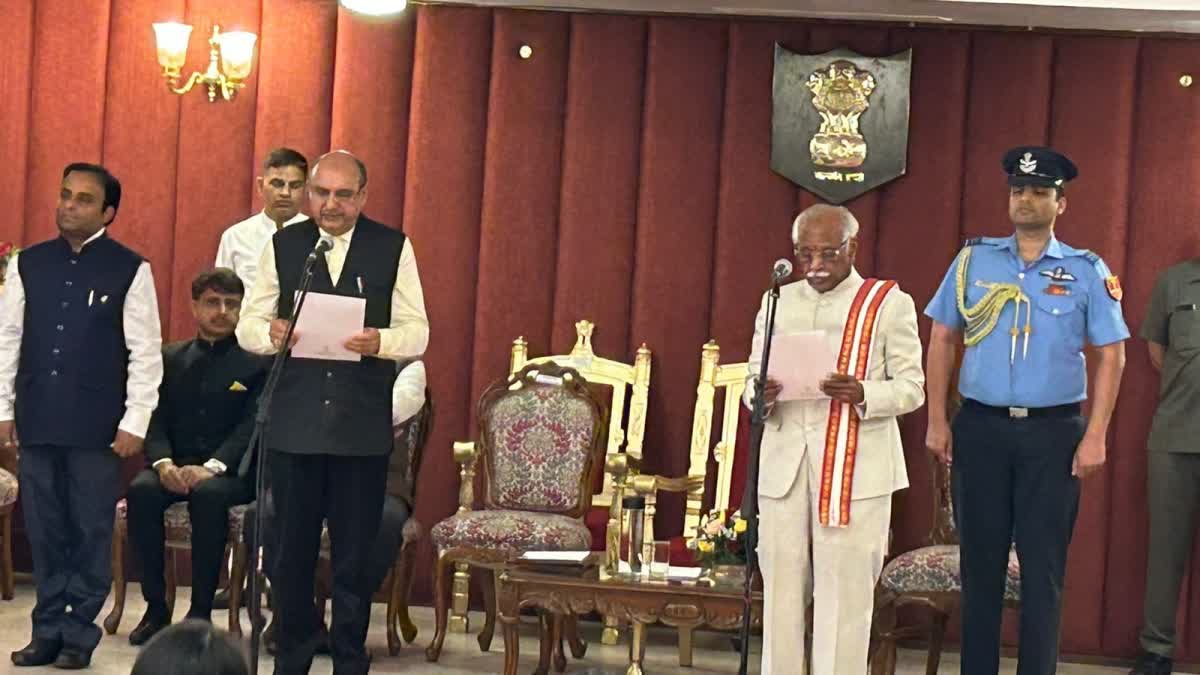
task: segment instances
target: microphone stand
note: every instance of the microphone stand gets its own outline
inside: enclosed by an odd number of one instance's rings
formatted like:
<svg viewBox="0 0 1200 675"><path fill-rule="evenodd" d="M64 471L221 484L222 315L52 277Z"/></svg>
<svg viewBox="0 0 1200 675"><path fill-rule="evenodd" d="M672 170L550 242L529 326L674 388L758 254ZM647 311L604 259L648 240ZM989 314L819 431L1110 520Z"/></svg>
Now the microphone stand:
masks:
<svg viewBox="0 0 1200 675"><path fill-rule="evenodd" d="M764 394L769 364L776 310L780 292L781 275L773 274L767 300L763 347L759 371L754 386L750 431L748 477L742 504L742 516L747 522L745 582L743 592L743 610L740 637L741 645L739 675L747 675L750 646L753 582L755 574L760 570L756 549L758 541L758 479L760 471L760 450L764 433L767 410Z"/></svg>
<svg viewBox="0 0 1200 675"><path fill-rule="evenodd" d="M249 675L257 675L258 671L261 637L264 622L261 617L261 591L259 584L260 545L265 520L266 500L265 434L269 423L272 398L287 359L296 322L301 312L312 282L314 266L321 252L317 250L308 256L303 269L299 291L281 346L274 358L262 392L259 398L254 427L248 446L248 450L239 468L239 475L245 475L253 461L256 473L255 482L255 522L247 545L250 552L247 568L249 575L249 609L251 625L249 656Z"/></svg>

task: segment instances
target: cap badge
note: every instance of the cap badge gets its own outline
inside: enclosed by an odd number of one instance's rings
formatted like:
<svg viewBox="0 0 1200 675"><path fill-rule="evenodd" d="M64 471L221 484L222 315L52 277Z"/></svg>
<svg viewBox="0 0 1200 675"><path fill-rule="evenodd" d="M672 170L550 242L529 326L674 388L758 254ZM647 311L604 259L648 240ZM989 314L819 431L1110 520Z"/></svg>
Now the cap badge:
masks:
<svg viewBox="0 0 1200 675"><path fill-rule="evenodd" d="M1037 161L1032 158L1032 153L1026 152L1019 161L1019 168L1023 173L1030 174L1036 170L1037 166Z"/></svg>

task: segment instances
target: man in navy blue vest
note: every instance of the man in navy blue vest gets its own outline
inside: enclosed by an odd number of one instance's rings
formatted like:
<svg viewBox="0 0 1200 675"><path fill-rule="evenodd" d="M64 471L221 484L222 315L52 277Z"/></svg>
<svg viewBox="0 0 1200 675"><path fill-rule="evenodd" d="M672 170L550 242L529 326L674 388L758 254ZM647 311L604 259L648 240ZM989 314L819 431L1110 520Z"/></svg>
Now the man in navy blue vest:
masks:
<svg viewBox="0 0 1200 675"><path fill-rule="evenodd" d="M271 572L278 612L276 674L307 673L320 639L318 618L313 614L314 578L323 519L327 519L333 554L333 618L330 634L335 673L350 675L367 672L370 660L365 648L371 596L366 565L381 521L392 441L392 391L398 360L421 356L427 346L429 329L412 245L404 235L360 214L367 197L367 174L362 162L344 150L324 155L314 166L308 184L308 213L317 219L294 224L277 232L262 255L257 276L236 332L240 344L249 351L270 355L280 349L306 258L322 237L332 238L332 249L316 263L312 292L365 299L364 326L348 333L344 347L363 356L359 362L293 358L287 362L273 399L266 441L276 525L271 537L275 560ZM294 334L290 348L305 337Z"/></svg>
<svg viewBox="0 0 1200 675"><path fill-rule="evenodd" d="M160 321L150 266L142 257L107 236L106 229L117 213L121 196L120 183L102 166L79 163L65 167L55 215L60 237L27 248L8 269L0 307L0 443L7 447L21 446L19 480L37 590L31 644L11 655L15 666L53 665L66 669L86 668L102 634L94 621L107 596L111 580L110 552L114 509L120 490L121 459L141 452L162 375Z"/></svg>

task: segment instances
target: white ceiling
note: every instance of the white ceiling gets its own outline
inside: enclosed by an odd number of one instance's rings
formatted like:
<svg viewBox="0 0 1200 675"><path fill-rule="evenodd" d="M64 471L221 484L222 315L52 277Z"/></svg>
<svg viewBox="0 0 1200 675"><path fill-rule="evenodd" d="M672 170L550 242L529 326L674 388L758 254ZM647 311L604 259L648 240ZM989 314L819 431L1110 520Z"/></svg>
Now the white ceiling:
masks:
<svg viewBox="0 0 1200 675"><path fill-rule="evenodd" d="M942 25L956 24L1170 33L1200 33L1200 0L1053 0L1049 3L1032 0L687 0L434 0L440 4L523 7L585 11L599 11L734 15L928 23Z"/></svg>

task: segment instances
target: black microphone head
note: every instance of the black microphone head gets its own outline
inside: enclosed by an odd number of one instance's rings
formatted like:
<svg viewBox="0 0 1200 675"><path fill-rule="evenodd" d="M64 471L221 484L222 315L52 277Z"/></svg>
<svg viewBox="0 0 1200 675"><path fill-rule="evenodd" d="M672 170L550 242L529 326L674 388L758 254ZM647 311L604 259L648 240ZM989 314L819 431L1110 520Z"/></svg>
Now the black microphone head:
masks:
<svg viewBox="0 0 1200 675"><path fill-rule="evenodd" d="M322 235L317 244L315 250L322 253L331 250L333 247L333 238L328 235Z"/></svg>
<svg viewBox="0 0 1200 675"><path fill-rule="evenodd" d="M793 271L793 264L785 258L781 258L774 263L773 270L773 277L777 280L781 280L790 276Z"/></svg>

